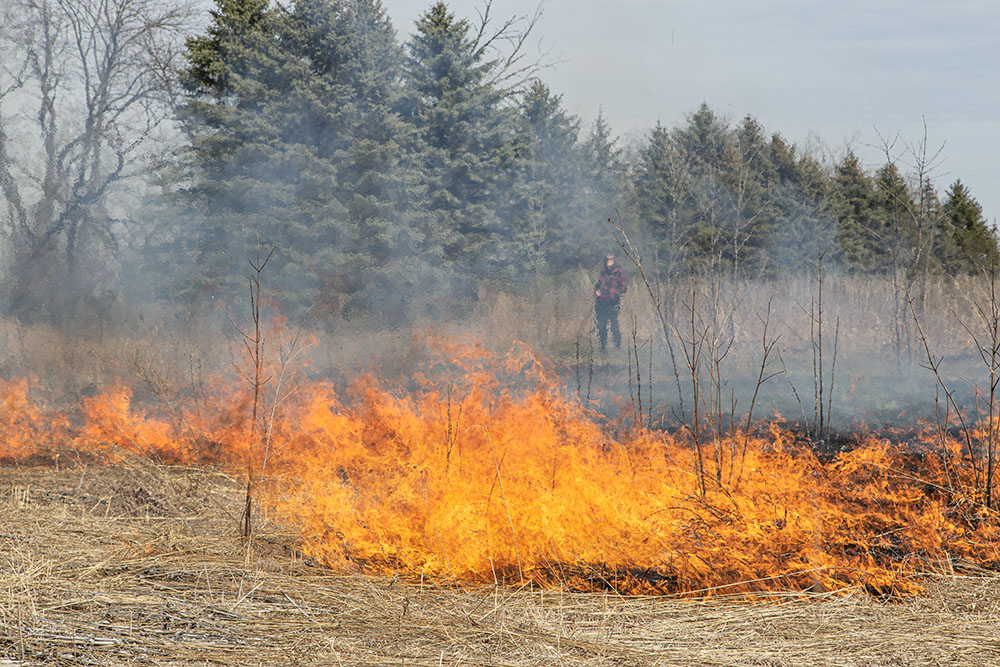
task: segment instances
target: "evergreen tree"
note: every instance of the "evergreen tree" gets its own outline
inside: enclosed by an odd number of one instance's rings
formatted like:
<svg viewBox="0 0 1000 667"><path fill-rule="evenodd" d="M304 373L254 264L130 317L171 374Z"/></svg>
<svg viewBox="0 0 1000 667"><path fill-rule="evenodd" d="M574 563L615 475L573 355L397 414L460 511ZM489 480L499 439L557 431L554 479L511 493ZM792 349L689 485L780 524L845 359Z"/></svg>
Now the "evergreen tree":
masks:
<svg viewBox="0 0 1000 667"><path fill-rule="evenodd" d="M865 173L856 155L852 151L836 166L833 184L833 210L836 221L836 237L838 248L834 257L847 271L860 272L872 271L880 266L882 261L880 244L875 232L875 192L871 181Z"/></svg>
<svg viewBox="0 0 1000 667"><path fill-rule="evenodd" d="M601 211L604 217L609 217L613 209L622 203L622 191L625 168L622 152L602 111L599 111L588 136L582 145L583 160L584 192L588 200L588 206Z"/></svg>
<svg viewBox="0 0 1000 667"><path fill-rule="evenodd" d="M768 267L766 249L775 226L768 185L776 180L770 157L769 145L764 136L763 127L749 114L733 132L722 163L720 177L725 189L719 203L723 224L721 252L734 275L758 275Z"/></svg>
<svg viewBox="0 0 1000 667"><path fill-rule="evenodd" d="M950 187L946 194L942 209L950 231L952 250L948 259L948 266L952 273L968 273L992 269L998 258L998 246L996 229L989 226L983 215L982 207L971 195L970 191L960 180L956 180Z"/></svg>
<svg viewBox="0 0 1000 667"><path fill-rule="evenodd" d="M410 307L420 307L418 283L428 283L436 258L433 230L416 210L422 197L422 178L416 164L423 149L412 127L401 119L403 50L396 41L395 32L379 0L297 0L291 24L297 52L307 57L317 78L317 90L332 102L325 113L336 133L325 133L320 147L326 160L335 167L330 193L345 210L341 220L317 222L341 227L339 249L325 248L317 254L321 292L315 306L326 311L346 308L393 318L404 316Z"/></svg>
<svg viewBox="0 0 1000 667"><path fill-rule="evenodd" d="M915 268L916 261L921 253L923 240L920 235L916 222L916 205L904 178L894 163L888 163L879 169L874 176L874 208L872 226L872 231L879 257L879 265L873 268L887 271L893 274L902 271L908 274Z"/></svg>
<svg viewBox="0 0 1000 667"><path fill-rule="evenodd" d="M720 262L732 262L732 193L723 177L724 172L735 170L736 154L727 125L704 103L688 119L687 124L675 130L670 136L685 171L683 195L678 198L677 217L685 239L687 262L694 268L701 270L721 268Z"/></svg>
<svg viewBox="0 0 1000 667"><path fill-rule="evenodd" d="M194 264L205 268L199 283L213 289L243 282L242 253L255 232L279 248L269 269L286 306L324 318L339 310L348 315L360 312L403 313L401 300L421 280L433 256L432 229L415 210L422 196L416 158L423 153L415 131L401 119L403 53L379 0L298 0L288 9L271 9L262 0L220 0L206 35L188 41L189 68L183 78L190 94L181 114L191 139L192 186L187 197L201 202L203 222Z"/></svg>
<svg viewBox="0 0 1000 667"><path fill-rule="evenodd" d="M190 279L195 295L236 293L244 283L245 255L259 232L265 244L282 245L271 267L287 281L309 263L312 249L338 246L342 240L334 227L315 225L316 220L343 218L344 209L329 193L336 170L328 158L328 146L344 142L338 135L341 122L328 111L337 108L334 93L320 87L306 60L297 54L289 33L289 15L269 7L265 0L217 0L207 34L189 39L186 55L190 66L181 75L188 95L178 114L190 139L186 157L190 169L189 186L181 192L194 206L195 226ZM301 306L315 299L317 285L299 278Z"/></svg>
<svg viewBox="0 0 1000 667"><path fill-rule="evenodd" d="M833 246L835 241L829 197L830 182L821 165L809 155L799 156L794 145L790 145L776 132L771 138L768 152L770 165L766 186L775 221L768 252L771 266L794 270L806 269L809 261L814 261L824 252Z"/></svg>
<svg viewBox="0 0 1000 667"><path fill-rule="evenodd" d="M926 250L919 261L921 273L926 276L935 273L943 273L951 270L948 266L949 258L953 252L952 240L948 222L944 214L941 202L934 185L929 179L924 179L917 201L917 210L918 222L922 236L928 240L925 242Z"/></svg>
<svg viewBox="0 0 1000 667"><path fill-rule="evenodd" d="M541 233L524 206L525 197L516 185L523 183L529 149L525 133L519 132L516 111L505 104L503 94L487 83L496 62L485 60L483 52L475 47L468 21L456 19L443 2L437 2L417 20L416 32L408 44L405 68L409 94L405 115L420 134L426 151L421 161L428 185L426 208L435 216L443 237L443 256L452 266L502 280L517 279L533 272L540 260Z"/></svg>
<svg viewBox="0 0 1000 667"><path fill-rule="evenodd" d="M728 153L729 143L727 126L706 103L702 103L696 111L688 117L686 125L675 130L672 134L672 138L678 149L684 156L692 176L696 178L715 177L722 163L730 157Z"/></svg>
<svg viewBox="0 0 1000 667"><path fill-rule="evenodd" d="M538 219L536 225L543 237L543 255L549 267L557 271L580 265L586 256L592 259L592 244L585 243L582 233L593 229L584 222L585 209L583 200L579 195L582 173L582 154L578 144L579 121L565 112L561 105L561 96L553 95L545 84L536 79L528 89L521 103L521 113L529 133L531 151L529 167L525 175L530 200L528 214Z"/></svg>
<svg viewBox="0 0 1000 667"><path fill-rule="evenodd" d="M658 123L653 129L647 142L640 152L635 170L634 185L635 206L644 231L652 238L656 253L657 262L665 274L672 274L678 270L686 253L687 239L686 230L679 222L679 206L687 197L690 175L671 139L670 133L662 124Z"/></svg>
<svg viewBox="0 0 1000 667"><path fill-rule="evenodd" d="M582 172L578 195L582 210L577 231L581 261L585 267L597 261L610 243L607 221L615 218L615 209L624 214L629 203L626 199L626 165L616 139L612 135L611 127L600 110L588 136L581 146Z"/></svg>

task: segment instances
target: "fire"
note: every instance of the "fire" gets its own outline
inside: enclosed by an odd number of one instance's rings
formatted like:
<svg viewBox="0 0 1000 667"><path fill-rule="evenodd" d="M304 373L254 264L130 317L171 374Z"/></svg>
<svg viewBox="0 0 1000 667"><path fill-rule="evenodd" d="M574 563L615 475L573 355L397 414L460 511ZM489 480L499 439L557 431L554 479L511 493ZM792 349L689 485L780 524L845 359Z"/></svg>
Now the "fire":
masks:
<svg viewBox="0 0 1000 667"><path fill-rule="evenodd" d="M257 441L250 444L246 390L231 387L212 405L174 407L173 418L163 418L134 405L129 391L121 386L82 402L79 426L32 399L30 382L2 383L0 458L22 460L54 452L58 442L110 461L130 453L178 463L210 462L239 472L249 456L267 511L300 528L304 551L330 567L445 581L558 585L580 590L612 589L625 593L735 594L764 590L843 590L859 587L877 594L895 595L919 592L919 573L957 558L992 567L1000 564L1000 527L996 513L975 502L974 485L960 443L949 440L943 449L929 429L924 442L900 446L872 434L856 448L829 459L818 458L776 420L765 434L736 432L694 448L690 432L667 433L607 423L564 389L555 374L527 348L497 358L476 346L433 341L436 350L416 377L395 384L364 376L342 392L324 381L301 381L269 415Z"/></svg>

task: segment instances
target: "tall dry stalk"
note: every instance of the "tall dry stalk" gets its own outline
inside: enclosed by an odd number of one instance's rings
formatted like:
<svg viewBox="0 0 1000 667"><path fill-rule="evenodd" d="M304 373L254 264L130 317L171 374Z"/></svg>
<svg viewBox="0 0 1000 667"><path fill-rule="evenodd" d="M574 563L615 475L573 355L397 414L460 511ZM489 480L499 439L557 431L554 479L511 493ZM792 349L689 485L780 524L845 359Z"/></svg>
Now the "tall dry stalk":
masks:
<svg viewBox="0 0 1000 667"><path fill-rule="evenodd" d="M769 329L771 320L772 300L769 298L765 317L761 319L763 326L763 331L761 339L761 358L758 375L743 426L743 436L739 459L739 471L734 484L732 480L732 473L735 468L736 451L732 452L733 464L730 468L730 476L728 482L733 490L737 489L742 479L745 456L748 447L753 416L760 390L767 381L783 373L787 375L787 371L782 362L782 371L769 372L768 365L771 355L777 345L779 337L769 337Z"/></svg>

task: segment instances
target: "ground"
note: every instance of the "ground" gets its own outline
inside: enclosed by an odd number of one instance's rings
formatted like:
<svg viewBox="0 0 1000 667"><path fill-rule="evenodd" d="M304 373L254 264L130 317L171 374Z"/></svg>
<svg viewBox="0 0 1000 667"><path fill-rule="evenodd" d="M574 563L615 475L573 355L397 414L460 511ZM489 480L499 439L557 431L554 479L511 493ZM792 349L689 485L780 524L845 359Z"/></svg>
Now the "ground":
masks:
<svg viewBox="0 0 1000 667"><path fill-rule="evenodd" d="M1000 577L985 572L928 576L926 596L891 602L879 601L860 593L843 596L777 595L766 601L686 600L483 587L459 588L324 570L296 550L296 537L264 521L249 552L236 531L243 495L239 482L212 469L169 467L144 462L112 466L0 467L0 666L30 664L83 665L127 664L162 665L486 665L509 666L568 665L772 665L1000 665Z"/></svg>

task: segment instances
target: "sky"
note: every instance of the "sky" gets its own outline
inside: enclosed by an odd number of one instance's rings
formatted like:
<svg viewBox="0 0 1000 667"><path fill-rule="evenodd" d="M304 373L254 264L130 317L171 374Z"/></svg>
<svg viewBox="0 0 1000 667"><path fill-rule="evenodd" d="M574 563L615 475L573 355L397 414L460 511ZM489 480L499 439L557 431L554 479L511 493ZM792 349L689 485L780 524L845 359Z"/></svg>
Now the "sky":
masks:
<svg viewBox="0 0 1000 667"><path fill-rule="evenodd" d="M885 162L885 143L895 144L891 151L905 173L925 135L928 155L942 149L931 174L940 195L959 177L971 190L991 223L1000 220L1000 2L993 0L824 0L543 0L542 17L532 35L531 54L546 53L555 64L539 75L554 93L562 95L564 108L582 119L586 130L600 109L624 143L639 141L658 122L670 128L681 124L703 102L734 124L749 113L770 132L836 161L852 148L872 170ZM382 0L401 40L413 31L414 22L432 1ZM499 21L514 15L533 15L538 0L493 0L492 15ZM476 21L485 0L451 0L447 3L457 16Z"/></svg>

